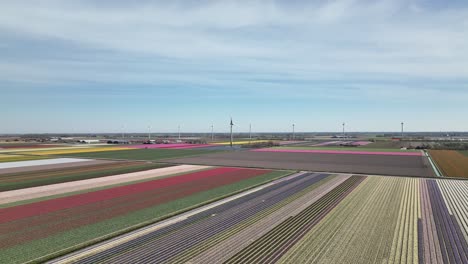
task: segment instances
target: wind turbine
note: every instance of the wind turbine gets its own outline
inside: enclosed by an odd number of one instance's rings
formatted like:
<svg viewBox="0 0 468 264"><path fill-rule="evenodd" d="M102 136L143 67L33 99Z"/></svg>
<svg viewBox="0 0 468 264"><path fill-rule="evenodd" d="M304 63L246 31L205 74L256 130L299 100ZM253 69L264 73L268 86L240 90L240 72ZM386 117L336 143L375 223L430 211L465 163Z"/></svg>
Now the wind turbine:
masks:
<svg viewBox="0 0 468 264"><path fill-rule="evenodd" d="M211 141L214 141L214 126L212 123L211 128Z"/></svg>
<svg viewBox="0 0 468 264"><path fill-rule="evenodd" d="M401 122L401 138L403 138L404 132L404 122Z"/></svg>
<svg viewBox="0 0 468 264"><path fill-rule="evenodd" d="M233 123L232 118L231 116L230 127L230 145L232 149L233 146L233 128L234 124Z"/></svg>
<svg viewBox="0 0 468 264"><path fill-rule="evenodd" d="M343 135L343 141L345 138L345 122L342 123L343 129L343 133L342 131Z"/></svg>
<svg viewBox="0 0 468 264"><path fill-rule="evenodd" d="M149 125L148 128L148 142L151 142L151 125Z"/></svg>
<svg viewBox="0 0 468 264"><path fill-rule="evenodd" d="M296 139L295 138L295 125L293 122L292 127L292 140Z"/></svg>

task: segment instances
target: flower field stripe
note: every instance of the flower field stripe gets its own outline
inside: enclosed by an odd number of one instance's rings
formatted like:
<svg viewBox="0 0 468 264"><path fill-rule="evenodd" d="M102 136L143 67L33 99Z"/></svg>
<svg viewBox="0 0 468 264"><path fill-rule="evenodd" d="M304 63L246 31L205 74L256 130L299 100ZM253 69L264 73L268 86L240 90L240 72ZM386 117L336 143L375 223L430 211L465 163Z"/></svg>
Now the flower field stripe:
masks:
<svg viewBox="0 0 468 264"><path fill-rule="evenodd" d="M25 148L5 149L0 149L0 153L17 154L25 154L29 155L32 153L43 151L62 150L80 149L87 148L93 148L89 146L83 146L79 145L81 146L65 146L61 147L41 148Z"/></svg>
<svg viewBox="0 0 468 264"><path fill-rule="evenodd" d="M0 149L15 149L32 148L50 148L63 147L62 145L54 144L13 144L9 145L4 145L0 146Z"/></svg>
<svg viewBox="0 0 468 264"><path fill-rule="evenodd" d="M313 222L308 224L308 228L305 229L301 232L296 235L295 238L288 243L283 245L281 249L273 254L270 258L270 261L274 260L275 263L288 249L289 249L298 241L313 227L311 224L315 224L319 222L328 212L338 204L341 200L337 200L337 202L332 204L333 205L329 207L324 211L320 213L318 218L316 218ZM353 190L356 186L355 184L352 188L344 192L341 196L341 198L344 198L349 192ZM365 177L361 178L357 181L358 185L364 178ZM335 189L331 192L336 192L337 190ZM347 181L354 180L352 179L348 179Z"/></svg>
<svg viewBox="0 0 468 264"><path fill-rule="evenodd" d="M443 192L449 207L453 215L455 215L460 226L464 232L465 238L468 242L468 197L466 194L468 191L468 186L462 182L456 181L440 180L438 182L439 186Z"/></svg>
<svg viewBox="0 0 468 264"><path fill-rule="evenodd" d="M284 244L279 251L274 253L267 261L276 262L290 249L301 239L321 220L333 209L350 193L365 179L365 177L359 176L351 176L354 177L359 177L351 188L346 191L330 206L317 217L313 222L308 224L307 228L300 233L296 235L294 239L290 240L288 244Z"/></svg>
<svg viewBox="0 0 468 264"><path fill-rule="evenodd" d="M48 224L52 221L60 220L65 216L69 216L65 219L80 217L85 217L89 216L110 210L115 211L117 208L126 206L130 203L135 208L135 202L146 202L148 199L150 203L155 203L154 200L161 201L161 196L170 198L177 197L178 192L199 188L205 189L210 187L219 185L221 183L228 183L266 173L269 171L253 170L243 170L240 175L238 171L221 174L216 179L206 178L185 182L183 183L162 188L156 188L150 191L143 192L102 201L77 207L74 207L59 211L55 214L51 213L43 215L16 221L10 225L0 226L0 233L10 231L21 230L29 226L36 226L39 224Z"/></svg>
<svg viewBox="0 0 468 264"><path fill-rule="evenodd" d="M351 176L339 175L328 181L304 195L289 203L288 205L278 209L265 217L262 216L257 222L247 227L241 226L241 231L223 241L218 243L214 246L204 251L188 261L192 263L206 263L223 262L236 254L253 241L264 235L291 216L298 214L324 195L349 178Z"/></svg>
<svg viewBox="0 0 468 264"><path fill-rule="evenodd" d="M362 176L303 173L286 179L236 199L212 207L172 224L146 232L113 246L109 245L94 254L90 251L80 259L73 259L82 264L99 263L383 263L387 264L394 263L468 263L468 183L464 181L384 176ZM47 234L70 228L84 228L92 223L89 219L100 221L137 210L145 210L177 195L191 197L191 192L203 192L202 186L212 189L221 182L232 180L237 172L226 172L217 177L207 177L164 187L157 191L151 190L110 199L11 222L0 225L0 247L29 243L29 239L36 241ZM8 235L2 233L12 230Z"/></svg>
<svg viewBox="0 0 468 264"><path fill-rule="evenodd" d="M427 180L421 180L420 183L422 210L422 231L421 235L422 245L420 245L423 250L420 256L420 263L443 263L442 255L437 232L433 217L433 213L432 208L430 202L429 194L427 184Z"/></svg>
<svg viewBox="0 0 468 264"><path fill-rule="evenodd" d="M285 221L271 231L254 242L227 261L225 263L261 263L270 261L279 257L275 252L284 248L288 248L319 221L340 201L348 194L348 191L354 189L365 177L354 176L341 184L336 188L322 197L313 204L299 214Z"/></svg>
<svg viewBox="0 0 468 264"><path fill-rule="evenodd" d="M137 162L111 162L109 163L72 167L68 169L58 169L34 171L1 175L0 178L0 191L8 191L47 185L88 179L135 172L141 171L145 171L158 168L168 167L171 165L161 164L152 164Z"/></svg>
<svg viewBox="0 0 468 264"><path fill-rule="evenodd" d="M243 241L247 242L253 239L252 235L259 231L267 230L276 226L272 220L276 220L277 225L285 220L291 213L285 210L293 210L303 204L315 199L317 195L317 190L329 185L326 183L335 182L330 175L321 179L317 177L318 181L314 183L310 182L307 183L308 187L297 192L249 218L242 222L223 232L221 232L184 252L171 259L169 263L184 263L188 262L197 263L204 263L221 262L221 259L227 260L231 256L241 250L238 242ZM209 250L213 247L221 247L220 250L224 255L218 255L214 258L201 260L200 259L194 260L193 258L203 252ZM235 238L240 232L242 236L235 240ZM226 245L229 240L234 243ZM266 220L269 224L261 224ZM225 256L229 254L233 254L228 257ZM345 181L347 177L343 177ZM295 202L298 205L294 206ZM305 183L299 183L302 185Z"/></svg>
<svg viewBox="0 0 468 264"><path fill-rule="evenodd" d="M182 260L170 257L178 252L182 252L181 249L188 246L187 239L191 240L189 244L194 245L198 245L214 235L218 235L220 230L235 227L237 224L249 219L261 210L267 210L281 201L285 193L294 194L301 191L309 186L324 179L328 175L313 175L317 177L308 177L308 182L302 182L301 184L297 184L288 190L283 189L274 191L256 199L256 203L250 202L231 208L221 217L212 221L217 223L208 227L204 224L206 232L202 230L196 231L202 234L197 239L193 239L193 233L185 233L186 239L181 239L180 235L174 239L180 243L170 243L172 246L165 246L166 242L159 242L159 245L162 246L161 250L156 251L159 256L150 255L151 257L147 259L143 259L144 262L149 261L158 263L159 262L165 262L170 258L170 262L181 263ZM273 197L272 195L277 195Z"/></svg>
<svg viewBox="0 0 468 264"><path fill-rule="evenodd" d="M72 229L65 232L50 235L41 239L36 239L13 247L5 248L0 248L0 263L9 263L15 260L22 263L32 260L42 262L54 257L58 257L61 254L66 254L72 251L116 236L156 222L179 212L183 212L200 206L209 204L211 202L228 196L274 180L276 182L283 177L292 173L289 171L277 171L269 172L266 170L254 170L262 172L257 176L250 177L250 178L200 192L161 204L156 206L152 206L136 211L125 212L121 215L107 220L89 224ZM250 170L249 168L238 173L243 173ZM263 189L261 187L253 189L257 191ZM35 248L31 252L28 248ZM220 180L225 178L220 175Z"/></svg>
<svg viewBox="0 0 468 264"><path fill-rule="evenodd" d="M218 234L218 230L234 225L240 221L254 215L263 208L268 208L289 195L297 193L297 191L305 188L327 177L327 175L320 175L308 173L299 177L294 177L270 186L237 199L213 208L191 218L178 223L178 228L168 227L146 235L134 241L129 241L127 245L122 245L117 248L101 253L100 256L93 256L78 263L94 263L105 259L110 263L117 262L124 263L128 262L145 261L148 257L152 257L145 262L154 261L164 261L170 258L176 253L167 254L169 248L173 249L179 252L191 245L196 245L207 237ZM130 246L133 250L124 250ZM109 257L114 257L111 259L107 259Z"/></svg>
<svg viewBox="0 0 468 264"><path fill-rule="evenodd" d="M245 141L235 141L231 144L236 145L243 145L251 143L253 144L256 143L263 143L271 141L269 140L250 140L252 141L247 140ZM230 145L230 142L214 142L210 144L213 145Z"/></svg>
<svg viewBox="0 0 468 264"><path fill-rule="evenodd" d="M85 153L98 152L117 151L124 150L128 150L128 148L120 147L72 147L74 148L69 148L53 150L44 150L25 152L21 152L22 154L35 155L59 155L70 154Z"/></svg>
<svg viewBox="0 0 468 264"><path fill-rule="evenodd" d="M218 168L215 169L174 177L131 185L114 188L110 190L105 190L68 197L61 198L37 203L14 207L12 208L0 209L0 223L4 223L10 221L52 212L72 207L78 206L131 194L137 193L156 188L160 188L180 183L207 177L212 177L224 173L241 170L242 169L230 168Z"/></svg>
<svg viewBox="0 0 468 264"><path fill-rule="evenodd" d="M0 204L6 204L24 201L24 200L29 201L32 199L40 199L42 198L48 200L47 197L59 195L69 196L79 194L75 192L87 192L98 191L92 189L103 188L118 187L114 185L123 185L136 183L139 181L147 181L153 179L166 177L177 176L176 174L186 173L209 169L213 167L194 165L180 165L178 166L174 166L149 170L102 177L76 181L69 183L61 183L44 186L33 187L24 189L2 192L0 194Z"/></svg>
<svg viewBox="0 0 468 264"><path fill-rule="evenodd" d="M9 162L24 161L31 160L35 160L46 159L49 157L35 156L24 155L12 154L0 154L0 163Z"/></svg>
<svg viewBox="0 0 468 264"><path fill-rule="evenodd" d="M156 189L152 192L146 192L133 195L124 196L113 199L98 202L77 207L70 208L56 212L30 218L25 218L24 221L18 220L11 224L0 227L0 232L23 230L29 226L33 226L36 228L43 228L39 224L47 225L51 223L61 222L63 220L75 219L92 216L92 215L105 213L111 209L114 213L119 208L126 207L130 203L134 208L136 207L135 203L145 203L148 201L153 203L162 199L169 197L177 197L179 193L192 190L199 187L195 185L203 186L203 188L209 187L218 183L219 181L208 179L203 179L203 180L187 182L169 187ZM226 178L221 179L226 181Z"/></svg>
<svg viewBox="0 0 468 264"><path fill-rule="evenodd" d="M460 241L463 254L468 257L468 244L466 218L466 213L468 209L468 203L466 203L466 195L458 196L456 194L456 188L461 182L452 182L450 187L445 184L449 183L445 180L436 181L440 190L440 191L444 198L445 204L447 206L448 216L450 220L454 223L454 229Z"/></svg>
<svg viewBox="0 0 468 264"><path fill-rule="evenodd" d="M400 208L400 201L395 199L395 195L402 195L402 184L405 179L368 177L315 227L283 256L278 262L283 263L387 263L396 222Z"/></svg>
<svg viewBox="0 0 468 264"><path fill-rule="evenodd" d="M186 149L197 148L210 147L214 145L210 144L187 144L183 143L185 144L149 144L131 145L126 148L143 149L153 149L157 148L168 149Z"/></svg>
<svg viewBox="0 0 468 264"><path fill-rule="evenodd" d="M364 155L378 155L401 156L423 156L422 152L393 152L367 151L333 150L314 150L300 149L270 148L265 149L261 149L251 150L254 152L267 152L290 153L307 153L330 154L343 154Z"/></svg>
<svg viewBox="0 0 468 264"><path fill-rule="evenodd" d="M346 246L350 244L367 245L365 239L371 240L373 235L377 233L370 230L377 230L376 226L383 227L378 225L378 219L373 219L369 224L369 217L366 217L366 213L378 204L379 200L388 195L393 188L382 188L384 184L378 183L374 187L370 187L372 183L368 177L366 182L367 186L375 189L369 193L369 201L357 201L362 203L362 207L354 207L349 205L343 213L347 213L343 217L349 217L350 222L346 221L342 221L339 225L332 225L334 222L328 222L328 225L319 226L315 232L322 232L326 228L330 228L330 226L336 226L336 229L327 238L326 233L322 233L321 237L325 243L320 247L316 247L315 252L302 256L310 261L318 261L328 256L338 262L343 262L346 255L347 261L358 262L364 262L362 257L367 257L367 259L379 259L377 252L374 257L370 254L366 254L366 250L369 250L369 247L359 247L357 251L352 251L347 254L340 250L346 250ZM354 227L347 233L340 235L340 230L343 230L347 226ZM388 245L388 241L381 240L378 247L375 246L371 249L379 250L382 243ZM307 241L313 233L311 233L302 241L302 246L308 245ZM333 254L333 249L339 249L340 255ZM366 235L360 235L365 230L370 233ZM327 219L333 220L333 216L329 215ZM381 239L387 236L378 236ZM342 239L334 239L337 237L342 237ZM353 193L356 194L361 188ZM386 212L391 211L387 209ZM294 252L300 253L295 250Z"/></svg>
<svg viewBox="0 0 468 264"><path fill-rule="evenodd" d="M389 263L419 263L418 234L418 224L419 208L418 204L419 196L419 183L417 179L407 179L407 184L405 184L404 198L402 200L402 204L400 213L400 217L398 221L399 225L395 233Z"/></svg>
<svg viewBox="0 0 468 264"><path fill-rule="evenodd" d="M46 219L41 226L33 217L33 224L35 228L26 229L25 223L15 229L20 233L13 233L8 237L2 237L0 241L0 247L7 247L25 242L30 240L37 239L74 228L79 227L83 225L105 220L113 217L155 205L189 195L193 193L207 190L222 185L231 183L234 180L226 174L215 179L204 179L203 182L188 182L178 188L174 188L171 190L158 195L157 193L152 194L146 199L143 197L138 197L129 202L118 201L113 204L99 204L100 206L94 209L86 208L81 208L71 209L67 212L60 211L61 215L54 215L59 218L53 219ZM254 176L254 174L247 174L243 173L241 178L237 180ZM5 231L15 231L11 226L7 226ZM262 171L256 171L257 176Z"/></svg>
<svg viewBox="0 0 468 264"><path fill-rule="evenodd" d="M431 194L431 202L435 209L434 212L434 216L436 224L439 228L437 229L439 236L439 241L442 251L444 259L444 262L457 263L468 263L468 249L467 242L464 237L460 228L453 216L449 214L449 212L436 181L429 181L429 191Z"/></svg>
<svg viewBox="0 0 468 264"><path fill-rule="evenodd" d="M8 162L0 163L0 170L5 169L21 167L48 165L56 164L73 163L91 161L86 159L68 158L58 158L56 159L52 159L34 160L24 161Z"/></svg>

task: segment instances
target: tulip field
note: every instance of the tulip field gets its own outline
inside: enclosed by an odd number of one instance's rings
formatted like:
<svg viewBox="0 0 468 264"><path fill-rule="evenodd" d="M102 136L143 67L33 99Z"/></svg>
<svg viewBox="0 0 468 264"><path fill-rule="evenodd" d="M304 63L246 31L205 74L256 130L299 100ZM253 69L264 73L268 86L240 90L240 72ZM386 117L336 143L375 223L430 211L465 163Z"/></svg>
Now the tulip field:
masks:
<svg viewBox="0 0 468 264"><path fill-rule="evenodd" d="M77 263L283 263L468 263L468 195L468 182L462 181L397 177L361 176L309 173L298 173L272 185L166 226L142 233L108 246L103 246L80 252L79 259L72 254L61 259L62 263L73 261Z"/></svg>
<svg viewBox="0 0 468 264"><path fill-rule="evenodd" d="M36 156L28 155L20 155L4 154L0 154L0 163L8 162L23 161L31 160L46 159L47 157Z"/></svg>
<svg viewBox="0 0 468 264"><path fill-rule="evenodd" d="M103 152L113 151L124 150L128 150L128 148L120 147L77 147L73 148L69 147L70 148L62 148L47 150L37 150L24 152L20 152L23 154L36 155L57 155L74 154L82 153Z"/></svg>
<svg viewBox="0 0 468 264"><path fill-rule="evenodd" d="M23 172L2 173L0 169L0 191L6 191L52 184L100 177L139 171L170 166L163 164L146 163L138 162L129 162L123 161L121 162L101 162L74 167L56 168L47 168L47 165L42 169Z"/></svg>
<svg viewBox="0 0 468 264"><path fill-rule="evenodd" d="M146 149L133 149L125 148L124 150L120 149L117 151L106 151L92 152L70 153L64 156L76 157L93 158L113 159L124 160L138 160L157 161L172 158L176 158L194 156L204 154L220 152L203 148L187 149L166 149L162 148Z"/></svg>
<svg viewBox="0 0 468 264"><path fill-rule="evenodd" d="M167 263L425 263L468 263L468 181L462 178L467 176L468 152L430 150L430 158L423 151L392 148L367 147L370 141L349 141L355 147L341 147L342 141L318 142L306 145L286 145L279 147L253 149L229 148L226 142L203 144L150 144L115 146L22 145L0 148L0 263ZM433 163L449 178L440 177L434 172ZM243 144L249 141L239 141L234 144Z"/></svg>
<svg viewBox="0 0 468 264"><path fill-rule="evenodd" d="M142 182L130 183L106 189L80 193L42 201L7 207L0 209L0 263L21 262L44 259L115 235L156 221L174 213L194 207L256 185L270 181L291 173L287 171L278 171L221 167L207 169L190 173L178 174L157 179L149 179Z"/></svg>

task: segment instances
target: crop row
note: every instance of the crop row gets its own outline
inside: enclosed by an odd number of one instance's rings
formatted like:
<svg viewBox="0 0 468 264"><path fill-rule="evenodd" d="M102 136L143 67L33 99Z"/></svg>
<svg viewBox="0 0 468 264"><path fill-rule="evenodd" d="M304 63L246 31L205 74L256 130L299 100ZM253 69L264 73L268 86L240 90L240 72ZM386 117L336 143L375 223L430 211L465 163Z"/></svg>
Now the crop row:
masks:
<svg viewBox="0 0 468 264"><path fill-rule="evenodd" d="M211 150L207 148L181 149L134 149L124 148L117 151L107 151L95 152L77 153L67 154L67 156L77 157L96 158L114 159L133 160L143 160L154 161L172 158L177 158L191 156L216 152L215 150Z"/></svg>
<svg viewBox="0 0 468 264"><path fill-rule="evenodd" d="M176 223L162 228L100 252L93 252L78 263L124 263L133 262L156 263L434 263L468 263L468 183L463 181L408 178L398 177L373 177L303 173L250 194L215 207Z"/></svg>
<svg viewBox="0 0 468 264"><path fill-rule="evenodd" d="M284 252L288 250L293 245L331 210L355 187L360 183L364 177L354 176L347 180L321 198L297 215L288 219L271 231L250 245L227 261L226 263L265 263L274 262L280 258Z"/></svg>
<svg viewBox="0 0 468 264"><path fill-rule="evenodd" d="M0 154L0 163L7 162L25 161L30 160L34 160L43 159L46 157L34 156L26 155L8 154Z"/></svg>
<svg viewBox="0 0 468 264"><path fill-rule="evenodd" d="M246 227L258 221L267 214L274 212L280 204L292 196L305 194L301 191L310 188L317 188L320 182L326 180L327 175L306 174L269 187L249 195L209 210L201 214L170 227L156 231L132 241L126 243L83 260L79 263L92 263L105 260L109 263L124 263L128 261L153 262L183 262L200 253L200 249L205 249L213 246Z"/></svg>
<svg viewBox="0 0 468 264"><path fill-rule="evenodd" d="M468 263L468 242L466 239L466 230L464 230L464 222L459 222L450 209L449 204L453 205L459 201L455 192L449 185L448 191L444 197L443 192L435 180L426 180L426 182L432 209L432 213L437 233L438 239L436 243L438 242L441 252L443 263ZM465 216L462 212L467 210L466 205L462 207L453 207L457 212L457 216Z"/></svg>
<svg viewBox="0 0 468 264"><path fill-rule="evenodd" d="M140 183L66 197L30 204L0 209L0 247L5 258L12 257L25 252L33 245L38 245L39 241L50 241L50 245L39 245L37 253L31 252L33 256L46 253L50 253L65 248L66 244L72 246L99 237L103 234L107 234L113 230L117 231L127 227L147 221L151 221L175 211L193 206L262 182L270 180L283 175L288 172L273 172L266 170L262 170L227 168L219 168L191 173L157 180L153 180ZM95 233L91 231L96 226L113 226ZM73 239L60 246L61 242L72 236ZM20 256L27 259L32 256Z"/></svg>
<svg viewBox="0 0 468 264"><path fill-rule="evenodd" d="M201 263L224 262L239 252L251 243L264 235L290 217L296 215L315 202L343 182L349 178L349 176L329 176L325 180L318 182L319 186L312 186L304 190L305 194L297 193L276 206L275 211L258 214L258 219L251 219L257 222L250 225L238 225L241 231L234 234L199 254L190 261L194 263ZM230 235L228 231L226 235Z"/></svg>
<svg viewBox="0 0 468 264"><path fill-rule="evenodd" d="M3 174L0 178L0 191L6 191L19 189L46 185L94 178L112 175L134 172L158 168L167 167L168 165L134 162L115 162L111 163L108 163L92 165L86 165L78 167L38 170L26 172Z"/></svg>

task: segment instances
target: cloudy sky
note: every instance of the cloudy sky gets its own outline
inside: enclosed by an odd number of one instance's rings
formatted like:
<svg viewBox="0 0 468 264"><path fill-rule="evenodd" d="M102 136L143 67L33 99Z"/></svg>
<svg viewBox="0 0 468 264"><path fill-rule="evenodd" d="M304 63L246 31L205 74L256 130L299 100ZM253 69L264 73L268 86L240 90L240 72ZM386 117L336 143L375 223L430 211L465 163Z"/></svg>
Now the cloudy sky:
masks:
<svg viewBox="0 0 468 264"><path fill-rule="evenodd" d="M148 125L161 132L175 131L180 123L182 131L207 132L213 123L216 131L228 131L229 116L233 116L237 131L247 131L251 122L255 131L289 131L294 122L298 131L339 131L344 120L349 131L398 131L400 121L405 121L407 129L413 131L468 131L468 3L464 1L413 0L355 1L351 0L323 1L115 1L14 0L0 2L0 133L55 132L120 132L124 126L127 132L145 132Z"/></svg>

